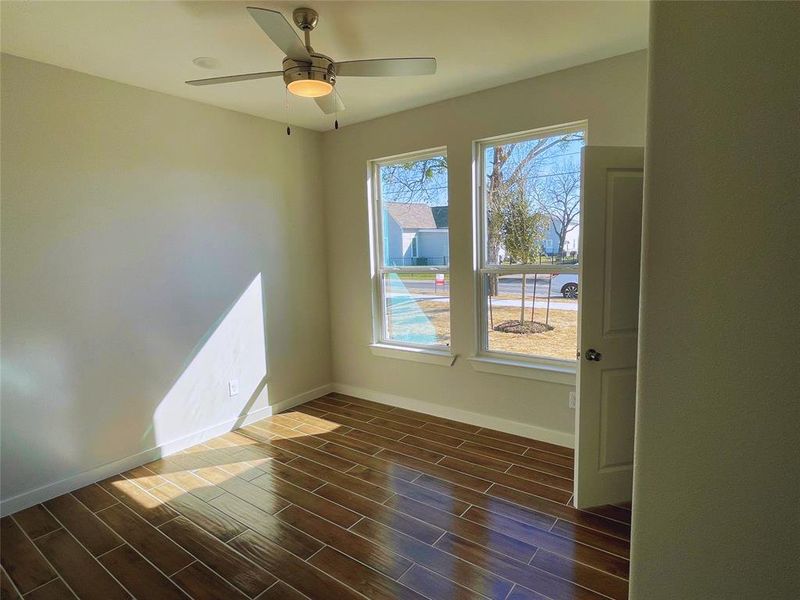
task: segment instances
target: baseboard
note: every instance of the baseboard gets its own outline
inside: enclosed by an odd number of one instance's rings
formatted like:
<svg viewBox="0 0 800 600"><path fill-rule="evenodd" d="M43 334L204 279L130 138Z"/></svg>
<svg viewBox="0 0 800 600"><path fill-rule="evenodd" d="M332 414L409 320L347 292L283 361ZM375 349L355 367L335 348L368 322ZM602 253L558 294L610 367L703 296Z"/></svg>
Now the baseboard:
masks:
<svg viewBox="0 0 800 600"><path fill-rule="evenodd" d="M329 383L310 390L283 401L271 406L272 412L271 414L276 414L287 410L301 404L321 397L333 391L334 385Z"/></svg>
<svg viewBox="0 0 800 600"><path fill-rule="evenodd" d="M509 420L485 414L447 407L442 405L420 400L404 397L346 384L334 383L332 387L334 392L345 394L388 405L411 410L487 428L573 448L575 443L573 434Z"/></svg>
<svg viewBox="0 0 800 600"><path fill-rule="evenodd" d="M37 488L0 501L0 516L4 516L29 507L157 459L177 452L242 426L288 409L331 392L334 387L330 384L325 384L272 405L255 410L245 415L232 418L202 430L124 458L102 465L76 475Z"/></svg>
<svg viewBox="0 0 800 600"><path fill-rule="evenodd" d="M574 438L572 434L474 412L452 408L429 402L339 383L333 383L317 387L277 403L225 421L202 430L127 457L102 465L81 473L0 501L0 516L8 515L135 467L182 450L257 420L273 415L332 392L338 392L393 406L413 410L470 424L574 448Z"/></svg>

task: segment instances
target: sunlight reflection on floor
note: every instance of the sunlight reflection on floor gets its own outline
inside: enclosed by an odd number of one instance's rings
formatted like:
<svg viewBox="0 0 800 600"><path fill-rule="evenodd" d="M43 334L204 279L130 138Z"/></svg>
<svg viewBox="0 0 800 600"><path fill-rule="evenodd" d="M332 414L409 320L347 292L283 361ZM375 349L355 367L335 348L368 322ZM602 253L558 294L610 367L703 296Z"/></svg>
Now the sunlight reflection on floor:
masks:
<svg viewBox="0 0 800 600"><path fill-rule="evenodd" d="M286 460L287 455L273 445L276 440L291 440L301 438L319 438L319 446L324 442L323 435L343 429L341 425L299 412L288 412L272 416L227 433L106 480L118 499L146 510L176 501L186 493L208 500L223 494L217 486L236 477L250 481L266 476L271 482L273 474L269 464L275 461ZM260 487L273 484L263 481Z"/></svg>

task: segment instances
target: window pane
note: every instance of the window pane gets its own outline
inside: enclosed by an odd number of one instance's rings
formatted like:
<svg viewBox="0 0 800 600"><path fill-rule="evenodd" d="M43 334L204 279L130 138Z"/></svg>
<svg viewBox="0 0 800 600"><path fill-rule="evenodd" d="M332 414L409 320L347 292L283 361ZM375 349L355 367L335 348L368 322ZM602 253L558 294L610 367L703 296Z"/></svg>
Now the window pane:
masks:
<svg viewBox="0 0 800 600"><path fill-rule="evenodd" d="M450 345L450 318L449 275L429 273L392 273L383 275L384 294L385 336L387 341L434 345Z"/></svg>
<svg viewBox="0 0 800 600"><path fill-rule="evenodd" d="M484 219L486 264L572 264L578 261L580 205L581 147L586 143L583 130L510 143L500 143L485 148L483 159L485 176Z"/></svg>
<svg viewBox="0 0 800 600"><path fill-rule="evenodd" d="M487 350L495 352L505 352L556 359L575 360L577 348L577 328L579 281L577 273L561 273L557 274L518 274L500 275L484 274L484 290L486 301L488 340Z"/></svg>
<svg viewBox="0 0 800 600"><path fill-rule="evenodd" d="M381 207L381 220L384 266L443 266L449 264L449 249L447 177L447 158L443 154L410 161L381 165L379 169L379 179Z"/></svg>

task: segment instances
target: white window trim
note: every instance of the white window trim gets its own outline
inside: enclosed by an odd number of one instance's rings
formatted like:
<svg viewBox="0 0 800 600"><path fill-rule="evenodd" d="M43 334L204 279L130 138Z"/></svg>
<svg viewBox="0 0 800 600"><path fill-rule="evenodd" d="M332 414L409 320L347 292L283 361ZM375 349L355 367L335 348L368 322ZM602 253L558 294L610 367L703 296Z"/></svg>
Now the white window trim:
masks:
<svg viewBox="0 0 800 600"><path fill-rule="evenodd" d="M483 238L485 227L485 166L483 158L486 147L502 143L520 142L532 138L573 131L584 131L585 144L588 144L588 121L580 121L513 134L482 139L473 143L473 270L475 302L474 319L477 330L474 355L468 359L472 367L478 371L530 379L535 379L575 386L578 360L563 360L546 357L488 350L488 313L483 285L484 275L493 273L500 274L549 274L556 270L560 273L579 273L580 267L565 265L552 266L544 265L486 265L486 248ZM580 320L580 298L578 317Z"/></svg>
<svg viewBox="0 0 800 600"><path fill-rule="evenodd" d="M384 307L385 301L382 277L389 273L450 273L450 265L442 266L384 266L383 222L380 207L380 179L378 173L381 166L401 161L417 160L432 156L447 156L447 147L438 147L369 161L367 167L368 208L370 225L370 251L372 290L372 320L373 338L370 347L371 352L377 356L437 364L448 366L452 365L456 357L449 345L434 344L428 345L421 345L389 339L386 335Z"/></svg>
<svg viewBox="0 0 800 600"><path fill-rule="evenodd" d="M485 355L469 357L469 361L472 367L476 371L520 378L544 381L572 386L576 384L576 365L567 366L557 365L548 365L542 362L546 359L539 359L535 364L528 360L515 360L516 355L508 353L498 357Z"/></svg>
<svg viewBox="0 0 800 600"><path fill-rule="evenodd" d="M451 366L456 359L456 355L452 354L449 350L435 350L428 347L421 347L408 344L399 345L384 343L374 343L369 345L371 353L376 356L444 366Z"/></svg>

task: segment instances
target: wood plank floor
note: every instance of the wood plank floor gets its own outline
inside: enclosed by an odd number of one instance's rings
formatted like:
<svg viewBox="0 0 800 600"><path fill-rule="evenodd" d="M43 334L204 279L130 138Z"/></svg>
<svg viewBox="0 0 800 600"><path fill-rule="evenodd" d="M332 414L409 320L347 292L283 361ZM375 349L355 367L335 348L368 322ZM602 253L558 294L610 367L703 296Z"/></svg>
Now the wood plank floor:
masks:
<svg viewBox="0 0 800 600"><path fill-rule="evenodd" d="M293 599L496 599L501 600L627 598L631 507L611 505L583 512L571 506L573 452L566 448L334 393L159 460L2 519L0 593L4 599L100 598Z"/></svg>

